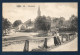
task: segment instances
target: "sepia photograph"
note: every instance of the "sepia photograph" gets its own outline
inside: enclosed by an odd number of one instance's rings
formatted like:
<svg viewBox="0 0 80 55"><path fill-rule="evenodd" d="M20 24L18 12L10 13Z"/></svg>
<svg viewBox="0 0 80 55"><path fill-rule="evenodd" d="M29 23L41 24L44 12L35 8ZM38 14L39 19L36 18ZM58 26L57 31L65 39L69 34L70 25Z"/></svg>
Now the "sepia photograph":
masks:
<svg viewBox="0 0 80 55"><path fill-rule="evenodd" d="M2 52L59 52L64 51L62 52L69 51L78 51L78 3L76 2L39 2L41 3L37 2L29 3L31 2L26 3L28 2L22 3L10 3L6 2L8 3L2 3Z"/></svg>

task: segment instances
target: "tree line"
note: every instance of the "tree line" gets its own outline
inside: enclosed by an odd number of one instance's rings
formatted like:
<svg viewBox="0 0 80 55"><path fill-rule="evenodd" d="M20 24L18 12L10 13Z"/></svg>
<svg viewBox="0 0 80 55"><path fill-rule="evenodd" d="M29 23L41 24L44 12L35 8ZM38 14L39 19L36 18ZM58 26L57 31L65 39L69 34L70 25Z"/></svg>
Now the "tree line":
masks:
<svg viewBox="0 0 80 55"><path fill-rule="evenodd" d="M50 17L42 16L40 16L35 19L34 24L35 27L38 31L41 30L47 33L51 28L53 26L57 28L65 27L70 28L75 31L78 31L78 17L74 15L73 15L68 19L70 20L65 20L65 18L63 17L57 18L53 18L52 21ZM9 29L16 27L15 28L19 26L21 23L22 25L22 21L20 20L13 21L15 22L12 24L11 23L8 19L2 17L2 33L6 33L6 30ZM31 22L30 20L29 25Z"/></svg>

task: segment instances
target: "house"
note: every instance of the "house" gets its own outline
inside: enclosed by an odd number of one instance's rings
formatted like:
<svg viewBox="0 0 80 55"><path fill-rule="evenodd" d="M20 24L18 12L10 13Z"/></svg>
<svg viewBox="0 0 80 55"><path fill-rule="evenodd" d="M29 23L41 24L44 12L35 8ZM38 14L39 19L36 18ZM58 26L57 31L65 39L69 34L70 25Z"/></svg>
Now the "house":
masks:
<svg viewBox="0 0 80 55"><path fill-rule="evenodd" d="M22 31L26 30L26 25L22 24L21 24L17 27L17 31Z"/></svg>

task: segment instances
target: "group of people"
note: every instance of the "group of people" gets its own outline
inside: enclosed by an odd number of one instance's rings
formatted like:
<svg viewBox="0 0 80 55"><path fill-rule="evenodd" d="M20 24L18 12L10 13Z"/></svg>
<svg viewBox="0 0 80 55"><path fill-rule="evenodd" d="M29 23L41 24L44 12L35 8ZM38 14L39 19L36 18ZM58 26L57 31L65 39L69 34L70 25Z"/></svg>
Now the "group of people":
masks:
<svg viewBox="0 0 80 55"><path fill-rule="evenodd" d="M54 38L54 42L55 46L60 45L61 45L60 37L58 32L54 32L53 34Z"/></svg>

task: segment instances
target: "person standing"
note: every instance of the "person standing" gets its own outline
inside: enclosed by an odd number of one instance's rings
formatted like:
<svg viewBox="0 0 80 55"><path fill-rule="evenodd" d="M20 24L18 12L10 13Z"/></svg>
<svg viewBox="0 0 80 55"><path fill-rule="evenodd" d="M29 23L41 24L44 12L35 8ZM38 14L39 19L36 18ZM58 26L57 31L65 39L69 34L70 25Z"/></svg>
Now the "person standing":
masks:
<svg viewBox="0 0 80 55"><path fill-rule="evenodd" d="M56 32L53 33L54 37L54 43L56 47L58 44L57 36Z"/></svg>
<svg viewBox="0 0 80 55"><path fill-rule="evenodd" d="M58 45L61 45L60 36L58 32L57 33L57 37Z"/></svg>
<svg viewBox="0 0 80 55"><path fill-rule="evenodd" d="M60 36L58 31L57 33L57 37L58 45L61 45Z"/></svg>

